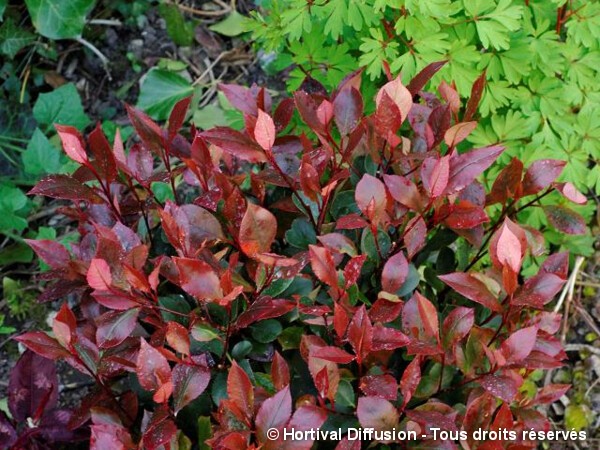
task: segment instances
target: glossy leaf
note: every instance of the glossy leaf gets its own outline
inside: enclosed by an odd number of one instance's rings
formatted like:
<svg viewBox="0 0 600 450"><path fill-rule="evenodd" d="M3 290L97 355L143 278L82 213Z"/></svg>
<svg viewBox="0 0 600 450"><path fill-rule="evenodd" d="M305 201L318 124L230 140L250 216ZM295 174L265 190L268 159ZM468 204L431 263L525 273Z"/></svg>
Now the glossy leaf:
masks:
<svg viewBox="0 0 600 450"><path fill-rule="evenodd" d="M277 222L272 213L265 209L252 203L248 203L247 209L243 217L240 228L239 237L240 244L243 251L250 256L260 253L269 252L277 231Z"/></svg>
<svg viewBox="0 0 600 450"><path fill-rule="evenodd" d="M583 217L569 208L563 206L549 205L542 207L551 225L560 231L569 234L578 235L586 233L586 224Z"/></svg>

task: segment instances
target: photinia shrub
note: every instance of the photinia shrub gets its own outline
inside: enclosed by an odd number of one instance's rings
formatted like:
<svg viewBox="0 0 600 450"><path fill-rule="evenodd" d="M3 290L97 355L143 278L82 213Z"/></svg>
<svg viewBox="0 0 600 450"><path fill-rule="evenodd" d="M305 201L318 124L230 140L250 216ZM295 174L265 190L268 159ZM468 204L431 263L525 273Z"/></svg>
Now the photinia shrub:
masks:
<svg viewBox="0 0 600 450"><path fill-rule="evenodd" d="M47 359L62 360L95 380L96 388L69 420L69 428L90 426L92 448L188 448L192 442L203 448L311 448L313 441L269 440L268 429L335 430L361 426L377 430L418 431L419 440L401 442L404 448L457 449L458 442L432 440L431 428L469 432L477 429L548 430L549 422L537 408L560 397L569 386L552 384L532 394L533 372L560 367L566 355L556 335L562 317L544 310L567 279L569 256L562 252L545 258L538 273L525 279L520 273L525 255L543 259L544 245L540 231L517 224L517 214L554 190L577 204L586 200L571 184L554 183L565 163L554 160L538 160L525 169L517 158L502 170L488 193L477 179L504 151L500 145L457 151L473 128L482 84L477 82L464 112L451 90L444 89L440 99L421 90L438 66L427 67L406 86L392 78L376 93L372 114L364 115L360 71L347 76L331 95L317 86L275 104L265 88L223 85L224 95L244 114L244 131L221 127L202 132L182 130L190 98L176 104L164 129L134 107L127 110L139 139L125 146L118 132L112 145L98 126L85 140L73 127L57 126L66 154L81 166L72 175L52 175L40 181L30 193L69 201L61 211L78 223L80 240L69 248L48 239L28 242L50 269L42 278L49 281L40 301L62 301L50 333L33 330L16 338L24 346ZM584 232L584 220L566 206L553 206L545 210L555 227L565 233ZM537 444L527 439L483 443L469 436L459 444L468 449L527 449ZM289 123L295 113L311 132L299 131ZM360 442L343 439L337 448L360 448ZM490 205L501 205L494 217L487 215ZM481 264L489 253L491 264Z"/></svg>

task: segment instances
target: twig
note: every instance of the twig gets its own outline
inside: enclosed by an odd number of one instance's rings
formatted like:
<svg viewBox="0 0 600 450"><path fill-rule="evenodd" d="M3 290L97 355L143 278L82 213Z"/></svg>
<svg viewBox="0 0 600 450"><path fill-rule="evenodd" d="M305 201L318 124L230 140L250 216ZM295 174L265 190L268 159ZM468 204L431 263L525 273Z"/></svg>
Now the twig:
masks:
<svg viewBox="0 0 600 450"><path fill-rule="evenodd" d="M122 22L118 20L114 19L93 19L88 21L88 24L93 25L115 26L120 27L118 26L122 26Z"/></svg>
<svg viewBox="0 0 600 450"><path fill-rule="evenodd" d="M75 40L89 49L100 59L102 63L108 77L112 82L112 78L108 69L108 65L109 61L107 57L96 47L93 44L82 37L76 37Z"/></svg>
<svg viewBox="0 0 600 450"><path fill-rule="evenodd" d="M208 67L202 73L192 84L192 86L195 86L201 82L204 77L208 74L212 72L212 70L215 66L223 57L229 53L230 52L223 52L211 63L210 63ZM214 78L214 76L210 78Z"/></svg>
<svg viewBox="0 0 600 450"><path fill-rule="evenodd" d="M600 348L598 348L588 344L567 344L564 348L566 352L577 351L587 351L595 355L596 355L600 356Z"/></svg>
<svg viewBox="0 0 600 450"><path fill-rule="evenodd" d="M587 286L596 288L600 288L600 283L596 283L583 281L577 281L575 284L579 286Z"/></svg>
<svg viewBox="0 0 600 450"><path fill-rule="evenodd" d="M575 262L575 265L571 274L561 293L556 305L555 304L554 312L557 313L561 308L564 301L568 293L571 299L572 299L575 282L579 271L584 261L584 257L578 256Z"/></svg>
<svg viewBox="0 0 600 450"><path fill-rule="evenodd" d="M591 329L597 336L600 336L600 330L596 324L592 316L583 308L579 305L575 305L576 310L581 316L581 317L587 324Z"/></svg>
<svg viewBox="0 0 600 450"><path fill-rule="evenodd" d="M171 1L167 1L166 4L171 4L176 6L183 11L194 15L212 17L219 17L227 14L232 11L231 7L225 4L220 3L223 7L222 9L213 11L209 10L201 10Z"/></svg>

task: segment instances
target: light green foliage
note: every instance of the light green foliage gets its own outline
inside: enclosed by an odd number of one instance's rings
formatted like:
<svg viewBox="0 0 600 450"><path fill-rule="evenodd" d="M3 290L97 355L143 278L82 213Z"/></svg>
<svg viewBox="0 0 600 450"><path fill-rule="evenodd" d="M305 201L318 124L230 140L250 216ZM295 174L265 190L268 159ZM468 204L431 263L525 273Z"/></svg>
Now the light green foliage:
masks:
<svg viewBox="0 0 600 450"><path fill-rule="evenodd" d="M38 33L45 37L52 39L64 39L80 37L84 27L87 14L92 10L95 0L25 0L26 4L33 23Z"/></svg>
<svg viewBox="0 0 600 450"><path fill-rule="evenodd" d="M231 37L237 36L243 33L245 30L243 26L244 18L241 14L236 11L233 11L223 20L209 27L211 30L223 35Z"/></svg>
<svg viewBox="0 0 600 450"><path fill-rule="evenodd" d="M28 200L24 193L19 189L13 186L6 184L0 184L0 232L23 231L27 226L27 221L25 217L26 208L28 204Z"/></svg>
<svg viewBox="0 0 600 450"><path fill-rule="evenodd" d="M472 144L481 146L502 142L509 148L502 157L505 163L516 155L527 164L539 158L565 159L569 163L560 180L572 181L584 193L591 189L600 195L600 169L597 164L600 157L600 3L577 0L571 2L539 0L523 1L509 0L366 0L359 2L348 0L316 1L310 6L303 0L266 0L245 24L261 49L279 54L268 68L279 71L295 63L288 80L288 89L297 89L307 73L329 88L333 88L346 73L364 65L367 78L377 80L384 76L384 61L388 62L392 75L401 74L405 83L429 63L444 60L449 61L432 80L431 86L437 86L441 80L454 81L460 96L468 97L474 80L485 70L487 82L479 110L479 125L469 138ZM592 249L590 236L582 239L569 237L569 248L588 254ZM546 226L546 220L541 213L528 219L533 226ZM579 211L591 219L593 204ZM550 203L559 203L559 195L552 195L544 200ZM564 5L561 23L557 27L557 12ZM492 183L499 169L489 174L488 182ZM553 242L568 240L563 236L555 236Z"/></svg>

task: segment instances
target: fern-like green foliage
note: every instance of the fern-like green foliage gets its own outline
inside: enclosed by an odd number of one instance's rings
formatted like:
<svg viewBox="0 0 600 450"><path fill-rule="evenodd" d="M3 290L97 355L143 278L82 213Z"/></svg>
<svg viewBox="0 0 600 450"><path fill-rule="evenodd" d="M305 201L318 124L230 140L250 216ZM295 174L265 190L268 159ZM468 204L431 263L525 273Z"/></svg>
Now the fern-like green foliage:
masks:
<svg viewBox="0 0 600 450"><path fill-rule="evenodd" d="M469 140L477 146L503 141L510 148L504 155L506 162L515 155L526 163L539 158L555 158L569 161L562 178L573 182L583 191L591 190L600 195L600 122L600 2L582 0L264 0L260 11L253 14L247 25L259 48L277 55L270 67L277 71L292 66L288 81L288 89L296 89L308 74L331 89L350 71L365 66L367 76L374 80L384 76L387 64L393 75L401 73L405 82L432 61L448 60L448 64L432 79L431 85L436 86L443 80L454 80L456 89L461 96L467 96L475 79L485 70L487 81L479 112L481 120ZM591 237L573 239L548 231L545 236L553 243L562 244L580 253L592 252ZM534 214L527 219L532 226L546 227L545 217ZM590 218L594 211L592 205L582 208L581 213ZM548 196L546 202L561 202L557 197ZM495 172L488 178L493 181Z"/></svg>

